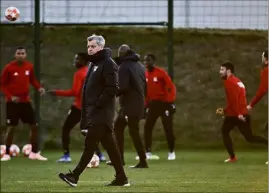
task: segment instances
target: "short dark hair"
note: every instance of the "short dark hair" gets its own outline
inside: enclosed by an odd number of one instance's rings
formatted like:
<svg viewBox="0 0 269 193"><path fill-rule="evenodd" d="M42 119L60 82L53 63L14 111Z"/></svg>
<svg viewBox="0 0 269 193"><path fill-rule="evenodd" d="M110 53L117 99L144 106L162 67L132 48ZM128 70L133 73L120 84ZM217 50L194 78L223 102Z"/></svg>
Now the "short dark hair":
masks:
<svg viewBox="0 0 269 193"><path fill-rule="evenodd" d="M77 53L78 56L82 58L85 62L88 62L88 57L89 57L87 53L85 52L81 52Z"/></svg>
<svg viewBox="0 0 269 193"><path fill-rule="evenodd" d="M154 61L156 61L156 58L154 54L149 53L145 55L148 57L149 57Z"/></svg>
<svg viewBox="0 0 269 193"><path fill-rule="evenodd" d="M234 65L229 61L227 61L222 63L221 62L221 66L227 68L225 69L232 71L230 72L234 73L235 69Z"/></svg>
<svg viewBox="0 0 269 193"><path fill-rule="evenodd" d="M267 60L268 58L268 50L267 48L264 52L264 56Z"/></svg>
<svg viewBox="0 0 269 193"><path fill-rule="evenodd" d="M22 49L26 50L27 49L23 46L19 46L16 48L16 52L18 50L22 50Z"/></svg>

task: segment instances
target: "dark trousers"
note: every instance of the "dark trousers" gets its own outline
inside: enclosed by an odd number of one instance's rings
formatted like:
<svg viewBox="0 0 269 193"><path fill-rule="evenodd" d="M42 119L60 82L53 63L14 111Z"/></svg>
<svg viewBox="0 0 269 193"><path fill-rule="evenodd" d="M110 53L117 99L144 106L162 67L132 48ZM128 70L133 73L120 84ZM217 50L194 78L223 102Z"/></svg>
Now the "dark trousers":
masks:
<svg viewBox="0 0 269 193"><path fill-rule="evenodd" d="M124 132L127 125L128 125L129 129L129 133L131 137L136 150L141 162L145 161L146 159L144 146L140 137L139 130L139 119L137 118L128 117L128 120L126 120L124 116L118 116L115 122L115 132L118 145L123 163L124 163Z"/></svg>
<svg viewBox="0 0 269 193"><path fill-rule="evenodd" d="M259 143L267 145L268 144L268 140L265 138L258 136L254 136L252 133L251 127L251 123L250 116L248 115L245 116L246 120L247 121L242 121L240 120L236 117L225 117L224 122L222 126L222 134L224 145L226 148L231 158L234 158L235 156L233 148L233 144L230 135L230 131L234 129L234 127L237 127L246 140L251 143Z"/></svg>
<svg viewBox="0 0 269 193"><path fill-rule="evenodd" d="M89 130L88 131L85 140L85 145L83 153L79 162L77 166L73 171L73 173L77 179L87 166L90 161L99 142L101 142L104 148L105 148L114 167L116 172L116 178L124 179L125 181L126 177L126 176L124 171L122 162L117 144L115 137L114 132L112 129L105 125L94 125L87 129Z"/></svg>
<svg viewBox="0 0 269 193"><path fill-rule="evenodd" d="M70 149L69 150L70 140L70 134L72 129L80 122L81 118L81 110L75 107L76 106L71 106L71 107L69 111L68 115L64 123L62 130L62 146L65 153L69 153ZM99 146L97 146L96 149L96 153L98 156L101 152Z"/></svg>
<svg viewBox="0 0 269 193"><path fill-rule="evenodd" d="M168 145L169 152L173 152L175 148L175 137L173 131L173 114L169 110L168 104L163 102L156 101L152 101L149 106L145 124L144 128L145 142L145 147L147 152L151 152L152 140L152 134L154 126L158 118L161 117L162 122L166 137Z"/></svg>

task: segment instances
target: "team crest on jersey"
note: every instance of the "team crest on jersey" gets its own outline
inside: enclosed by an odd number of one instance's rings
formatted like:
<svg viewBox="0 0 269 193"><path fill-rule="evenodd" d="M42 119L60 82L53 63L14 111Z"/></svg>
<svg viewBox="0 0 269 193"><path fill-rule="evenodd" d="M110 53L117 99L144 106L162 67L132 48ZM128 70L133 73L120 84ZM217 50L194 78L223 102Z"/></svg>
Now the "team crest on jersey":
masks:
<svg viewBox="0 0 269 193"><path fill-rule="evenodd" d="M93 68L93 72L95 72L98 68L98 66L94 66Z"/></svg>
<svg viewBox="0 0 269 193"><path fill-rule="evenodd" d="M154 82L158 82L158 78L156 77L154 77L153 80Z"/></svg>
<svg viewBox="0 0 269 193"><path fill-rule="evenodd" d="M29 75L30 74L28 70L26 70L25 73L25 75Z"/></svg>
<svg viewBox="0 0 269 193"><path fill-rule="evenodd" d="M14 76L18 76L18 72L16 72L15 71Z"/></svg>

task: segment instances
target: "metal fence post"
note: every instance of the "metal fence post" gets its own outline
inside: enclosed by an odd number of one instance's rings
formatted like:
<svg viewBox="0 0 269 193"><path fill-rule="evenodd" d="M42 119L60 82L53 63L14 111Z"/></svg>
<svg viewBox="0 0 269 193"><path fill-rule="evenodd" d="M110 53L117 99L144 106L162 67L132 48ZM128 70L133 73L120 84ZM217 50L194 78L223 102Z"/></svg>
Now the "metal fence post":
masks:
<svg viewBox="0 0 269 193"><path fill-rule="evenodd" d="M190 0L185 0L185 28L188 28L190 25Z"/></svg>
<svg viewBox="0 0 269 193"><path fill-rule="evenodd" d="M38 81L40 81L40 0L35 0L35 12L34 31L34 71ZM40 125L40 94L36 89L35 91L34 99L35 103L36 120L38 124L39 125L37 125L39 133L39 138L38 143L39 141L39 147L41 147L42 143L42 133Z"/></svg>
<svg viewBox="0 0 269 193"><path fill-rule="evenodd" d="M170 76L172 80L173 78L173 72L174 74L173 66L173 62L174 52L173 45L174 47L173 40L173 15L174 4L173 6L174 1L172 0L168 0L168 24L167 28L168 42L167 49L168 69L168 73Z"/></svg>

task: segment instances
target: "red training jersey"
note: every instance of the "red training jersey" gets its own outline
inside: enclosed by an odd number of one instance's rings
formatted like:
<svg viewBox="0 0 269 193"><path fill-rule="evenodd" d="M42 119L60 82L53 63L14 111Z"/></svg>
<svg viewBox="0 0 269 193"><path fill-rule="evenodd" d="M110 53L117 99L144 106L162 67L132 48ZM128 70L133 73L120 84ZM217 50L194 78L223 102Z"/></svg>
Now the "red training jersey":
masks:
<svg viewBox="0 0 269 193"><path fill-rule="evenodd" d="M14 96L19 97L19 101L22 102L29 102L30 100L29 90L30 88L30 84L34 86L37 90L41 87L40 84L36 78L35 79L33 66L30 62L26 61L25 60L22 64L18 64L17 61L12 61L4 67L1 77L1 89L4 94L5 94L7 101L11 101L11 97Z"/></svg>
<svg viewBox="0 0 269 193"><path fill-rule="evenodd" d="M153 71L150 71L146 70L147 91L146 100L146 106L147 104L147 103L154 100L158 101L167 102L171 102L171 103L175 101L176 93L176 88L168 74L163 69L156 67L154 67Z"/></svg>
<svg viewBox="0 0 269 193"><path fill-rule="evenodd" d="M246 91L245 87L241 80L236 77L233 75L232 75L225 80L224 81L224 86L225 88L227 105L224 111L226 116L233 116L244 115L248 114L247 106Z"/></svg>
<svg viewBox="0 0 269 193"><path fill-rule="evenodd" d="M260 84L255 96L251 101L250 104L251 107L255 107L253 106L258 103L268 91L268 66L267 66L261 71L260 80Z"/></svg>
<svg viewBox="0 0 269 193"><path fill-rule="evenodd" d="M85 79L88 69L88 68L89 67L85 66L80 68L75 72L73 79L73 84L71 89L65 90L56 90L56 95L59 96L74 96L75 98L74 102L74 106L78 108L79 109L81 109L82 89Z"/></svg>

